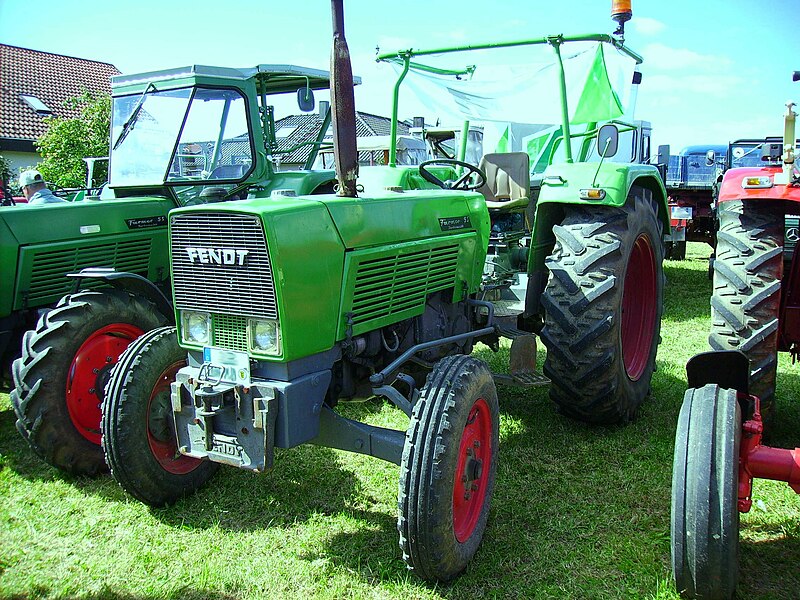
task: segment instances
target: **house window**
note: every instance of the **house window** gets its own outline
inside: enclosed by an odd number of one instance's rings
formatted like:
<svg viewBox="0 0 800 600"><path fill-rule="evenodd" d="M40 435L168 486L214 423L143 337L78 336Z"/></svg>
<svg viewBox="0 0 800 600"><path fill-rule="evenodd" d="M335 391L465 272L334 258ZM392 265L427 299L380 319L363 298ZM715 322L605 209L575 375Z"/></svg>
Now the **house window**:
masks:
<svg viewBox="0 0 800 600"><path fill-rule="evenodd" d="M37 97L30 95L25 95L23 94L18 97L29 106L39 115L49 115L53 114L53 111Z"/></svg>
<svg viewBox="0 0 800 600"><path fill-rule="evenodd" d="M275 134L277 139L281 139L290 137L298 128L297 126L289 125L287 126L283 126L278 129Z"/></svg>

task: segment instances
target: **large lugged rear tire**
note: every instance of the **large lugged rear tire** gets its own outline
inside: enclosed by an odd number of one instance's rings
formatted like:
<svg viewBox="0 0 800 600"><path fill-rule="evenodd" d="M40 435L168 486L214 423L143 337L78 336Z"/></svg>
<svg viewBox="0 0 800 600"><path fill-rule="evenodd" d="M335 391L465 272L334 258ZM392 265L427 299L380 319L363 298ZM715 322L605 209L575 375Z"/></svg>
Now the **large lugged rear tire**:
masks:
<svg viewBox="0 0 800 600"><path fill-rule="evenodd" d="M103 407L102 444L112 475L122 488L142 502L157 507L173 503L181 497L191 494L207 482L217 469L219 464L181 455L178 450L172 418L170 390L178 370L186 365L186 352L178 345L175 327L163 327L147 333L130 345L113 371L107 387Z"/></svg>
<svg viewBox="0 0 800 600"><path fill-rule="evenodd" d="M773 416L776 375L781 283L783 267L784 216L782 210L771 207L764 201L732 201L721 204L719 208L720 229L718 233L711 304L712 324L709 342L714 350L740 350L750 359L750 393L761 398L761 414L769 421Z"/></svg>
<svg viewBox="0 0 800 600"><path fill-rule="evenodd" d="M563 223L553 228L557 243L546 262L550 275L542 300L545 308L545 325L541 335L548 350L543 371L551 380L550 396L562 413L583 421L602 423L626 422L630 420L648 393L658 347L663 300L662 229L656 205L649 190L634 185L623 208L578 206L566 207Z"/></svg>
<svg viewBox="0 0 800 600"><path fill-rule="evenodd" d="M85 291L63 297L55 308L40 318L35 330L27 331L23 338L22 355L13 364L12 371L14 382L11 398L17 418L17 428L35 452L49 464L76 475L94 475L107 469L100 444L100 410L105 384L120 355L130 343L145 331L165 324L167 320L149 300L118 290Z"/></svg>
<svg viewBox="0 0 800 600"><path fill-rule="evenodd" d="M448 581L463 571L477 550L486 527L496 472L499 434L499 408L495 386L489 368L481 361L462 355L455 355L440 360L430 374L414 407L403 450L398 496L400 544L406 564L422 578L431 581Z"/></svg>
<svg viewBox="0 0 800 600"><path fill-rule="evenodd" d="M721 389L715 385L707 385L702 388L687 390L681 410L676 435L673 470L671 525L671 559L677 589L683 597L710 600L727 599L733 597L738 577L739 519L738 505L738 468L741 433L741 411L734 390Z"/></svg>

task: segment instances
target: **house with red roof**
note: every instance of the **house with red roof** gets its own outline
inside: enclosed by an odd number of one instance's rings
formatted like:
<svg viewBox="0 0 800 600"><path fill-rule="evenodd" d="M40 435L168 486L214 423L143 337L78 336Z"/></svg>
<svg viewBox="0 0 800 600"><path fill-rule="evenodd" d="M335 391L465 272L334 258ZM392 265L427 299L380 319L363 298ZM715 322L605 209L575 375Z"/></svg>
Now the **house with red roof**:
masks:
<svg viewBox="0 0 800 600"><path fill-rule="evenodd" d="M40 161L34 143L46 130L44 119L49 116L70 117L78 116L79 111L67 105L67 101L87 91L94 93L111 93L110 77L121 73L114 65L107 63L0 44L0 154L11 163L12 171L35 165Z"/></svg>

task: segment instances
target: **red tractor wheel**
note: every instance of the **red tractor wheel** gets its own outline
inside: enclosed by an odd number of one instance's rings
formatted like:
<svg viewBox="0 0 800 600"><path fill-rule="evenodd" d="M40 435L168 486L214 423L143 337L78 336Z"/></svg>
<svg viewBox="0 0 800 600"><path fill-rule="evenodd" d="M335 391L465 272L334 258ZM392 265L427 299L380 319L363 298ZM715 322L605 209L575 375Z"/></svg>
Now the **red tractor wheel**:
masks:
<svg viewBox="0 0 800 600"><path fill-rule="evenodd" d="M477 550L486 526L496 473L499 432L499 409L496 391L491 374L486 364L470 357L456 355L440 360L430 374L414 407L403 451L398 495L400 544L408 566L422 578L431 581L448 581L463 571Z"/></svg>
<svg viewBox="0 0 800 600"><path fill-rule="evenodd" d="M671 549L672 567L677 589L683 598L718 600L731 598L735 591L738 575L739 514L738 509L738 468L741 433L741 412L735 390L722 389L715 385L707 385L702 388L687 390L681 410L676 435L673 469L671 527Z"/></svg>
<svg viewBox="0 0 800 600"><path fill-rule="evenodd" d="M661 225L651 191L634 186L624 207L569 207L561 224L552 228L557 242L546 264L551 274L542 299L545 310L545 325L541 335L548 350L543 372L551 379L550 397L564 414L583 421L607 423L629 421L648 393L655 362L663 303L663 285Z"/></svg>
<svg viewBox="0 0 800 600"><path fill-rule="evenodd" d="M51 465L77 475L94 475L107 469L100 444L101 405L105 387L112 369L125 349L145 331L165 324L167 320L147 299L117 290L107 290L100 292L86 291L64 297L57 306L40 319L35 330L27 331L23 339L22 356L14 362L12 370L15 385L11 397L17 418L17 428L37 454Z"/></svg>
<svg viewBox="0 0 800 600"><path fill-rule="evenodd" d="M117 368L112 372L103 406L102 442L108 464L115 479L128 493L145 503L156 507L170 504L200 488L216 471L219 464L185 456L179 452L174 431L170 388L178 370L186 364L186 352L178 346L175 327L163 327L148 332L132 343L121 357Z"/></svg>

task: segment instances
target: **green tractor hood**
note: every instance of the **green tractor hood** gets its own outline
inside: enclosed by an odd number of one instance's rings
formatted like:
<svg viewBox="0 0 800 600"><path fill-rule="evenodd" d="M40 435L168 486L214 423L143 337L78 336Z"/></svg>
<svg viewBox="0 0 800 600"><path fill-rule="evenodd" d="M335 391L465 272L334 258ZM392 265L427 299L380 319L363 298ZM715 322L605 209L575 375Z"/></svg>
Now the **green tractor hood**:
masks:
<svg viewBox="0 0 800 600"><path fill-rule="evenodd" d="M279 318L283 343L281 361L293 360L330 349L336 341L423 313L428 294L452 288L456 301L479 288L490 228L488 212L481 194L421 191L378 193L368 200L322 195L254 200L177 210L171 213L171 253L175 275L173 290L176 310L210 311L214 315L236 314L243 319L255 316L245 299L252 295L274 297L274 305L268 308ZM259 264L215 264L209 252L244 248L254 236L216 236L218 221L241 229L240 223L255 221L263 228L268 255ZM215 335L224 335L225 322L214 322ZM197 296L199 282L203 282L202 298ZM260 250L250 249L251 257Z"/></svg>
<svg viewBox="0 0 800 600"><path fill-rule="evenodd" d="M129 200L86 201L38 206L20 205L0 211L0 278L8 284L0 288L0 316L7 316L11 311L53 304L72 289L74 282L64 275L87 267L109 267L139 274L155 281L166 279L168 275L166 257L152 252L153 247L166 247L166 215L175 204L166 198L138 198Z"/></svg>

